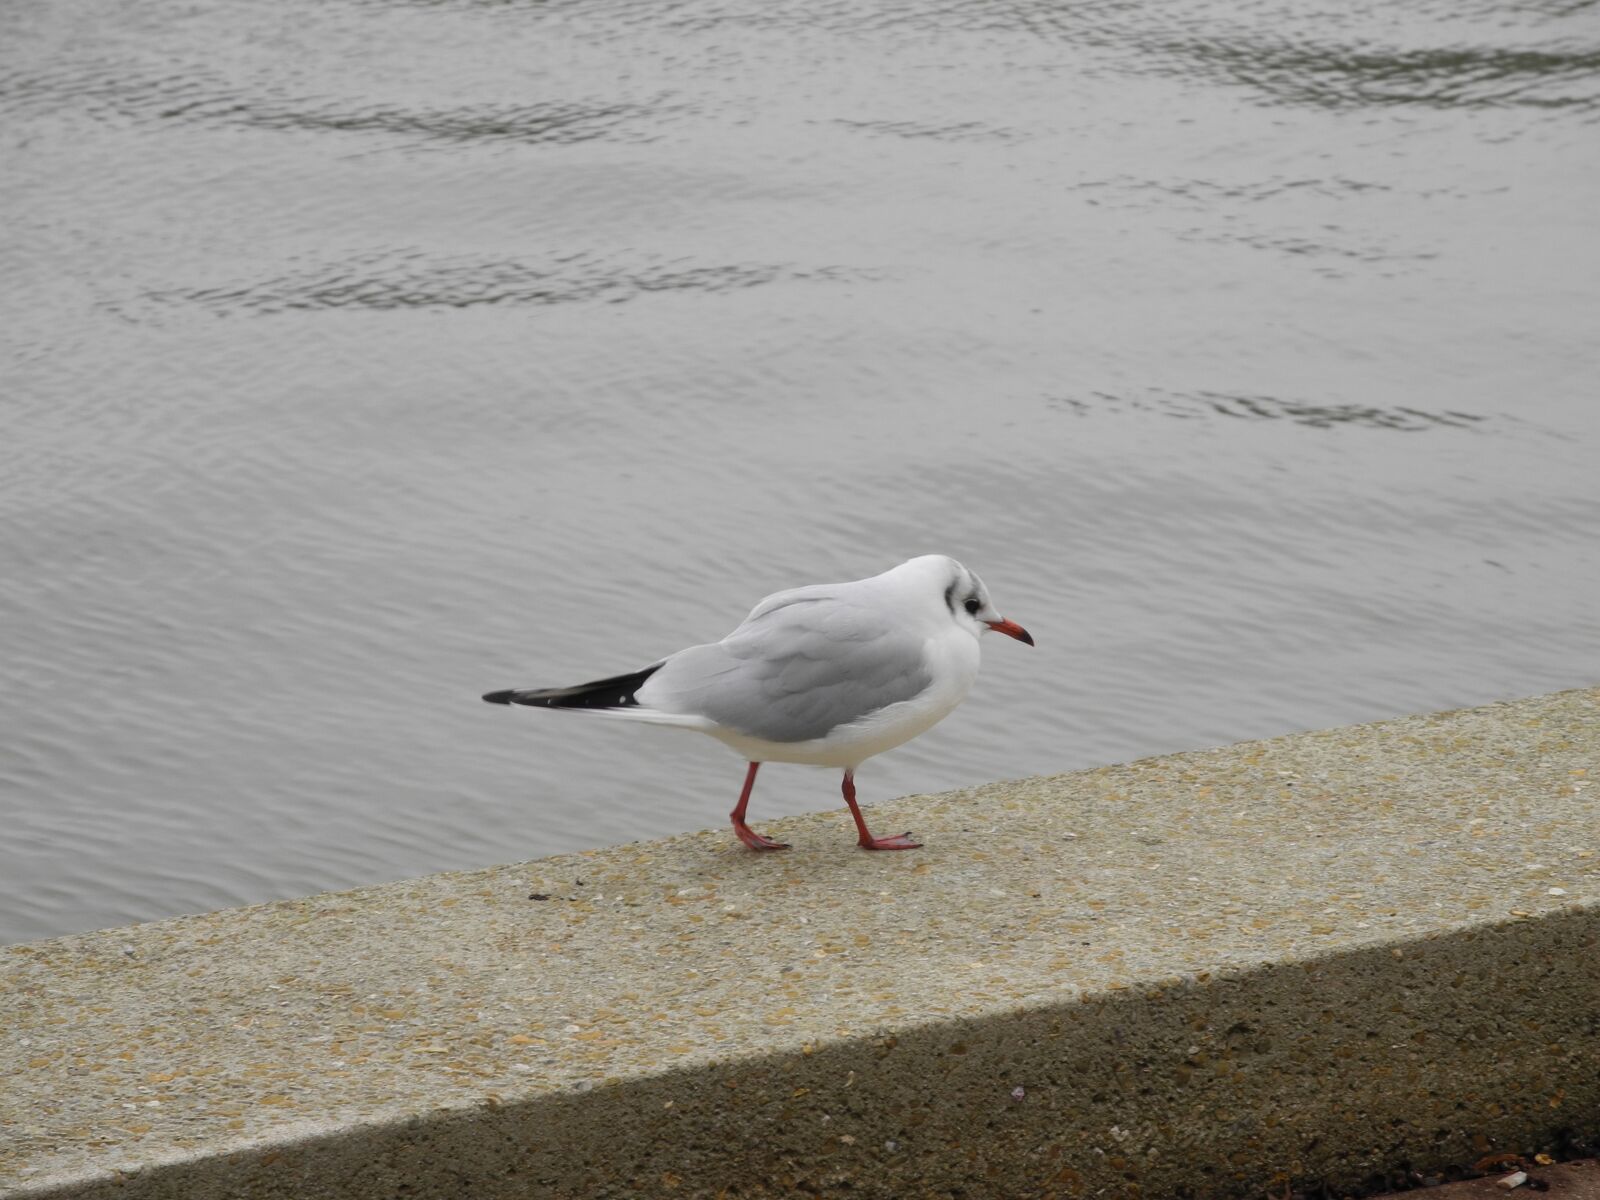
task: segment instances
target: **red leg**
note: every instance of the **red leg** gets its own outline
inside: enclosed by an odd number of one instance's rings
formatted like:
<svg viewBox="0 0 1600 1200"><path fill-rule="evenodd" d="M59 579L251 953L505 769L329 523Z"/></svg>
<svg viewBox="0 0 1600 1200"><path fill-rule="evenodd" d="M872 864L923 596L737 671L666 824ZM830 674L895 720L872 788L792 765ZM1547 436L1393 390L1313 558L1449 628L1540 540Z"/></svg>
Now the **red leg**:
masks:
<svg viewBox="0 0 1600 1200"><path fill-rule="evenodd" d="M749 848L756 851L766 851L788 849L788 845L765 837L752 830L746 825L744 817L760 763L751 761L738 803L730 815L735 835Z"/></svg>
<svg viewBox="0 0 1600 1200"><path fill-rule="evenodd" d="M920 848L921 844L911 840L911 832L878 839L870 833L856 801L852 770L845 770L842 787L843 795L854 819L859 833L858 844L863 848L871 850L899 850Z"/></svg>

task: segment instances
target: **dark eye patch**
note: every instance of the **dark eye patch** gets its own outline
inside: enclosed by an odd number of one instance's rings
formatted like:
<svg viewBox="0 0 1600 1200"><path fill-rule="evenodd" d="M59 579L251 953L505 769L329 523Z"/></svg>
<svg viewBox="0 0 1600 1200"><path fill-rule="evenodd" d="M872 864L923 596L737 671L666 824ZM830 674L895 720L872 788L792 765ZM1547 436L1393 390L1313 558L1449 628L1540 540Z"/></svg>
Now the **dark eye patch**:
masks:
<svg viewBox="0 0 1600 1200"><path fill-rule="evenodd" d="M982 606L979 600L975 597L969 597L964 603L965 610L970 614L975 614L980 610Z"/></svg>

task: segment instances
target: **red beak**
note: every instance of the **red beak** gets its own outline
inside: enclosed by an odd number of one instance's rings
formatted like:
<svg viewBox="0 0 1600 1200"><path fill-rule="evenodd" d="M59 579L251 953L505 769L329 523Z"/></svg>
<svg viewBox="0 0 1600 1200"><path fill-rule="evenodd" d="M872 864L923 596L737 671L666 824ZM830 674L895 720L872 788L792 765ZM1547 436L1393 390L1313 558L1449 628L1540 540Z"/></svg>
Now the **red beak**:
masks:
<svg viewBox="0 0 1600 1200"><path fill-rule="evenodd" d="M1002 621L987 622L989 628L1013 638L1031 646L1035 644L1030 634L1021 626L1011 620L1000 620Z"/></svg>

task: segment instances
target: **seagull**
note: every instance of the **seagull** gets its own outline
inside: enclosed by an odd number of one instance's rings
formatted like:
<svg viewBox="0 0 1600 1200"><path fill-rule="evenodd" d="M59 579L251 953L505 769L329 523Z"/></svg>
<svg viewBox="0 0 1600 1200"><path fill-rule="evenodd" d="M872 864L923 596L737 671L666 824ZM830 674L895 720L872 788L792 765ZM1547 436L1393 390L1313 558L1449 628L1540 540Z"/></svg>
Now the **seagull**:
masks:
<svg viewBox="0 0 1600 1200"><path fill-rule="evenodd" d="M484 701L584 713L696 730L719 739L749 762L743 789L730 815L734 833L752 851L779 851L790 847L753 831L744 820L759 765L775 761L843 768L842 793L857 828L862 849L907 850L920 847L910 834L873 837L855 800L854 771L866 760L922 734L954 710L970 689L980 668L979 636L991 629L1033 646L1029 632L994 609L982 579L951 557L926 554L867 579L782 590L760 601L741 624L719 642L688 647L637 671L570 687L495 691L482 696Z"/></svg>

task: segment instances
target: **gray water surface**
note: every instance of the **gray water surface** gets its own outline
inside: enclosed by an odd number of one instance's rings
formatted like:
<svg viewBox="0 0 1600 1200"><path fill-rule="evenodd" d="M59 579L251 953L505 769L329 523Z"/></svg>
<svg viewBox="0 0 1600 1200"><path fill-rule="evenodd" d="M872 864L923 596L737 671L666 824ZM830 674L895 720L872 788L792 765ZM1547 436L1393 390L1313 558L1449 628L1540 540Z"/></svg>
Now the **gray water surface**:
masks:
<svg viewBox="0 0 1600 1200"><path fill-rule="evenodd" d="M718 825L738 794L742 765L709 738L483 706L480 692L610 675L726 632L767 591L866 575L928 550L963 558L1039 647L987 638L985 671L968 703L936 730L862 769L865 800L1600 682L1600 235L1600 8L1593 3L874 0L720 0L704 3L444 0L49 0L0 13L0 940L20 939ZM839 804L834 773L782 765L762 772L751 818ZM856 853L841 810L837 852Z"/></svg>

